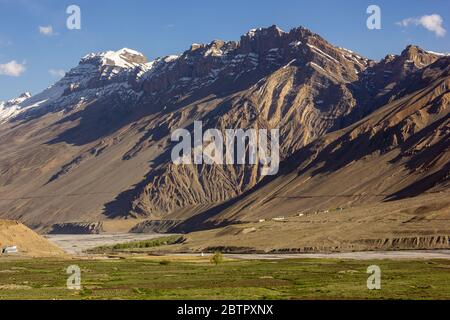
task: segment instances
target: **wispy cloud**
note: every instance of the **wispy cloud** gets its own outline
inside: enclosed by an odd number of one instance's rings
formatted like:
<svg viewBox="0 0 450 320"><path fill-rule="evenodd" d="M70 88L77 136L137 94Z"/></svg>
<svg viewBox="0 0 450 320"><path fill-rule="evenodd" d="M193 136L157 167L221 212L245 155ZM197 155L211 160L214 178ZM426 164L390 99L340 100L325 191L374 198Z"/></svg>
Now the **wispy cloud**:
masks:
<svg viewBox="0 0 450 320"><path fill-rule="evenodd" d="M25 64L26 63L19 63L14 60L4 64L0 64L0 75L3 75L17 77L24 73L26 69Z"/></svg>
<svg viewBox="0 0 450 320"><path fill-rule="evenodd" d="M40 34L47 36L51 36L56 35L56 32L55 34L53 28L50 24L49 26L39 26L39 30Z"/></svg>
<svg viewBox="0 0 450 320"><path fill-rule="evenodd" d="M66 72L64 70L60 69L50 69L49 72L49 74L53 76L53 77L60 78L64 77Z"/></svg>
<svg viewBox="0 0 450 320"><path fill-rule="evenodd" d="M403 27L407 27L411 25L421 26L430 31L434 33L438 37L444 37L446 33L446 30L443 25L443 18L438 14L433 14L429 15L425 15L417 18L412 18L412 17L404 19L396 24Z"/></svg>

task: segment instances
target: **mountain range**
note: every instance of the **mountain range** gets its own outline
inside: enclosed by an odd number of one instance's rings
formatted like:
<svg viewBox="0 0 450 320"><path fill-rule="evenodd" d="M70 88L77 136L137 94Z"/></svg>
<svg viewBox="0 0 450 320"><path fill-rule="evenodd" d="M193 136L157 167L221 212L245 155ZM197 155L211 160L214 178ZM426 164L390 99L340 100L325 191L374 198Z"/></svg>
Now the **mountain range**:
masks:
<svg viewBox="0 0 450 320"><path fill-rule="evenodd" d="M427 51L413 45L407 47L398 55L390 54L380 61L374 61L350 50L334 46L318 35L303 27L286 32L275 26L248 31L238 42L215 40L208 44L194 44L182 54L163 57L150 62L143 54L131 49L88 54L60 80L42 92L32 96L28 93L0 105L0 218L18 220L41 232L98 232L114 230L189 232L240 223L362 206L373 206L413 199L432 195L436 197L438 219L446 219L449 214L450 137L450 56ZM203 121L204 129L217 128L223 132L229 128L280 129L280 172L275 176L263 176L260 165L177 165L171 162L171 133L180 127L192 131L194 121ZM450 230L443 228L436 230L434 225L421 228L449 236Z"/></svg>

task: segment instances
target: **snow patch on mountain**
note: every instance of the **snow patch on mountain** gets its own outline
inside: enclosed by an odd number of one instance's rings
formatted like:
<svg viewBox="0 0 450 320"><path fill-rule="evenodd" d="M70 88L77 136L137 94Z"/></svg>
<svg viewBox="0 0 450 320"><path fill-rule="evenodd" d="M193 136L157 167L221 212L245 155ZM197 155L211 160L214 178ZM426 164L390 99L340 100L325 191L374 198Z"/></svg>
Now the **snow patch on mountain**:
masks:
<svg viewBox="0 0 450 320"><path fill-rule="evenodd" d="M6 102L0 101L0 123L4 123L5 122L9 119L20 113L23 108L24 107L20 105L31 97L31 93L27 92L25 92L18 97L7 101Z"/></svg>
<svg viewBox="0 0 450 320"><path fill-rule="evenodd" d="M134 68L143 64L147 62L146 57L141 53L137 51L128 48L124 48L117 51L108 51L100 53L91 53L82 58L81 63L88 63L95 62L101 65L106 66L113 66L118 67L124 69Z"/></svg>
<svg viewBox="0 0 450 320"><path fill-rule="evenodd" d="M9 119L16 116L20 113L27 111L33 112L39 108L45 108L49 111L70 110L74 110L84 103L94 100L98 100L109 95L115 94L121 99L128 101L133 101L139 98L142 94L133 90L133 83L137 83L142 76L150 71L154 67L154 62L148 62L146 57L141 52L126 48L116 51L109 51L98 53L91 53L83 57L77 66L68 71L64 77L57 82L40 93L28 99L22 104L20 109L10 115Z"/></svg>
<svg viewBox="0 0 450 320"><path fill-rule="evenodd" d="M425 51L428 53L433 54L439 56L450 56L450 53L444 53L436 52L428 50Z"/></svg>

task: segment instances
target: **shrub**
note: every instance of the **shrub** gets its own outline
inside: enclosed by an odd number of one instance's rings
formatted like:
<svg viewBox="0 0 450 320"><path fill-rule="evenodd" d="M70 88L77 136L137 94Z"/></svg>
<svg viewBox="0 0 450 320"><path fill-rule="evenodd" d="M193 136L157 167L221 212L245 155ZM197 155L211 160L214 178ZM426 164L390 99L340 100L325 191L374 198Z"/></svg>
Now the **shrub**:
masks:
<svg viewBox="0 0 450 320"><path fill-rule="evenodd" d="M221 252L217 251L218 252L215 252L213 256L212 256L210 260L213 264L217 265L223 262L223 256Z"/></svg>

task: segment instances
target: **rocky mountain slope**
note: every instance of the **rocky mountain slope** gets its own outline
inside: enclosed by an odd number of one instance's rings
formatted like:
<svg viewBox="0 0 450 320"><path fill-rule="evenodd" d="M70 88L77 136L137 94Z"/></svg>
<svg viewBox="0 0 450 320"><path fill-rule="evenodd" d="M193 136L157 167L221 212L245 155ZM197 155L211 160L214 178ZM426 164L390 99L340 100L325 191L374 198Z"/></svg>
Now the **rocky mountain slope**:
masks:
<svg viewBox="0 0 450 320"><path fill-rule="evenodd" d="M277 177L268 179L246 194L240 197L238 201L230 201L197 217L185 222L185 227L197 224L219 225L225 221L256 221L261 218L269 218L279 216L293 216L304 213L337 211L345 208L411 198L427 194L435 194L444 209L449 207L448 196L450 179L450 57L445 57L420 70L397 84L405 89L398 97L365 118L348 127L325 135L297 151L282 164L283 169Z"/></svg>
<svg viewBox="0 0 450 320"><path fill-rule="evenodd" d="M274 209L249 211L229 207L231 203L249 198L249 194L264 198L260 193L289 176L298 176L287 193L297 190L299 181L310 178L311 187L320 187L322 172L335 172L334 193L346 192L348 188L357 189L355 180L349 179L344 173L347 167L365 174L361 158L372 156L375 150L401 150L397 163L404 163L403 146L414 132L437 126L444 135L431 137L431 142L422 146L424 154L439 153L449 144L444 132L449 123L437 121L448 116L448 73L448 58L409 45L399 56L390 55L379 62L371 61L347 49L335 47L319 36L302 27L285 32L273 26L268 28L250 30L237 41L214 41L205 45L195 44L179 56L168 56L149 62L142 54L130 49L87 55L57 83L41 93L20 102L15 113L0 125L0 143L4 151L0 156L0 216L17 219L35 228L48 231L53 224L88 223L109 219L137 218L152 221L143 223L151 229L153 224L167 228L189 228L280 213L274 202ZM228 128L280 129L281 174L274 179L262 176L262 165L174 165L169 157L173 146L169 136L176 129L185 128L191 131L195 120L202 120L204 129L217 128L224 132ZM392 196L401 196L401 190L384 181L384 187L377 186L372 192L391 192ZM300 207L324 207L324 201L297 201ZM405 171L411 185L426 177L419 174L410 174ZM374 120L381 110L391 117L389 121ZM340 161L328 160L330 150L341 149L332 155ZM318 157L324 167L317 171L310 169L317 165ZM386 179L383 175L375 176L368 174L366 179ZM365 144L375 138L378 142L373 148ZM385 135L389 135L386 149L382 148ZM369 201L371 197L361 196L357 201ZM368 183L366 189L371 191L375 184ZM436 143L435 151L426 151ZM412 161L411 169L420 163ZM408 152L415 153L412 145ZM421 187L419 193L429 189Z"/></svg>

